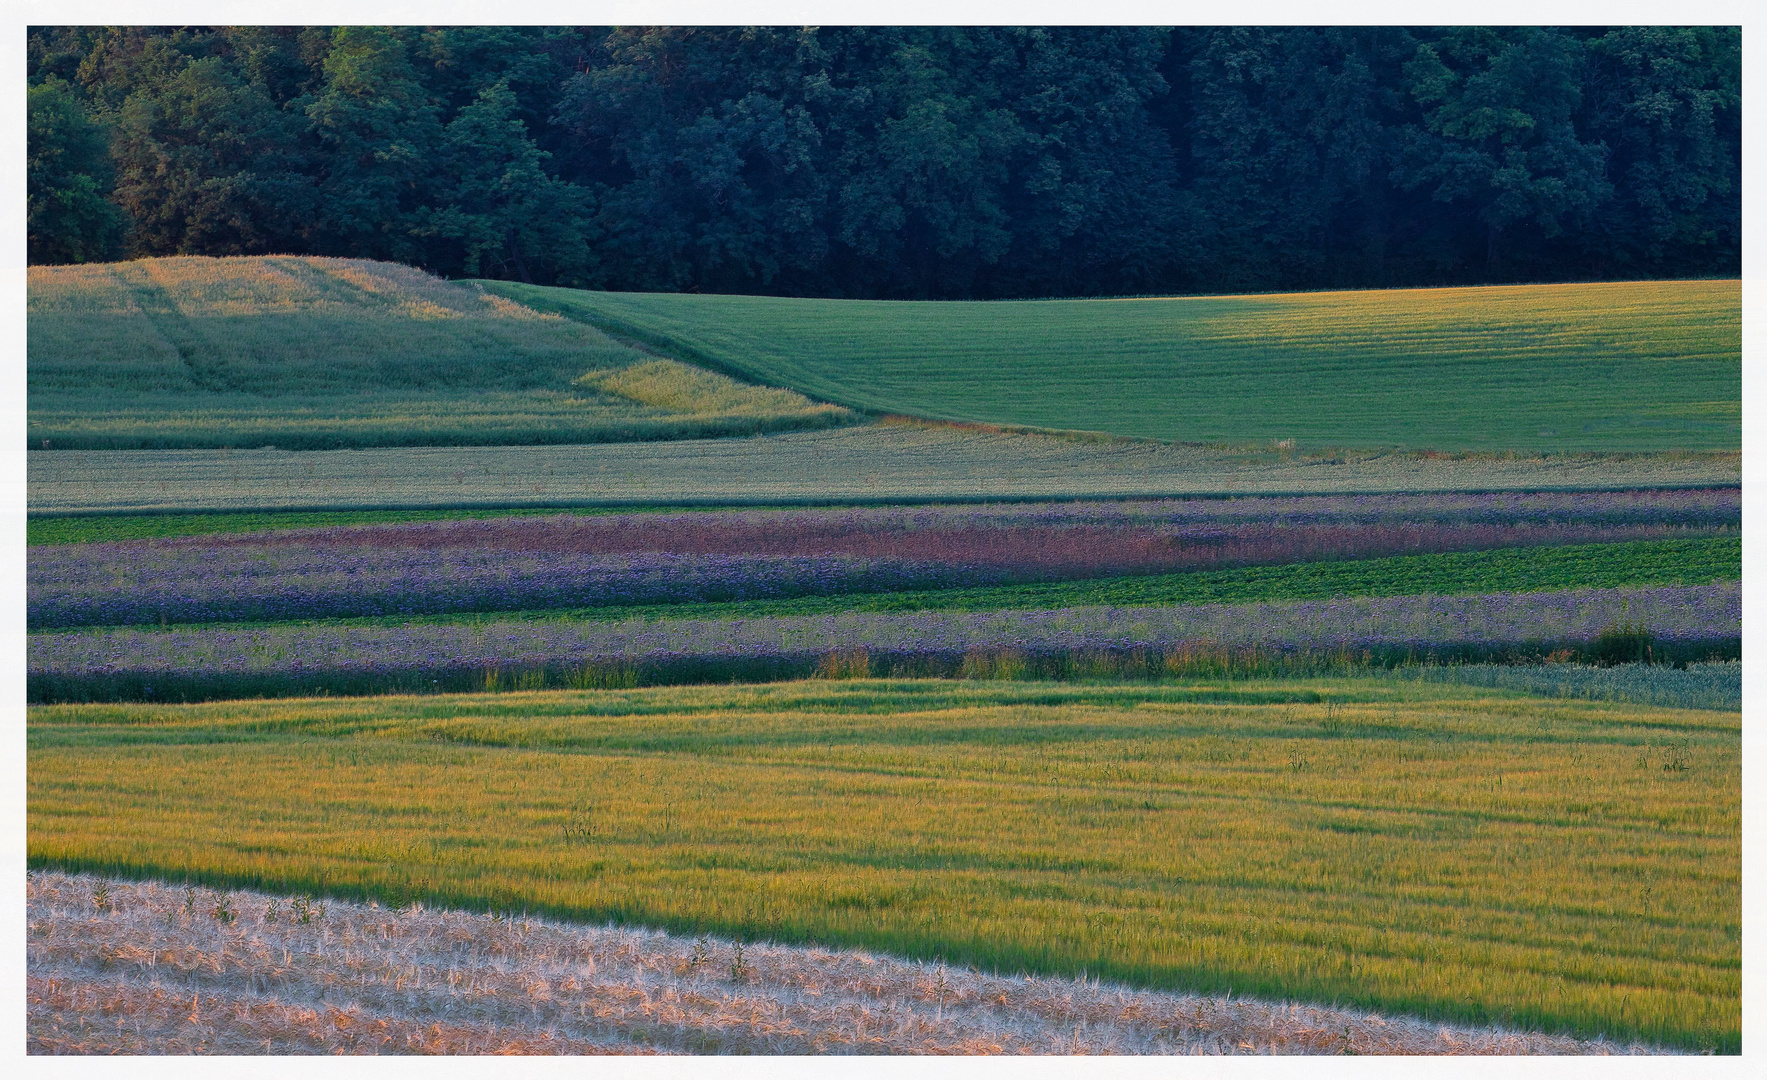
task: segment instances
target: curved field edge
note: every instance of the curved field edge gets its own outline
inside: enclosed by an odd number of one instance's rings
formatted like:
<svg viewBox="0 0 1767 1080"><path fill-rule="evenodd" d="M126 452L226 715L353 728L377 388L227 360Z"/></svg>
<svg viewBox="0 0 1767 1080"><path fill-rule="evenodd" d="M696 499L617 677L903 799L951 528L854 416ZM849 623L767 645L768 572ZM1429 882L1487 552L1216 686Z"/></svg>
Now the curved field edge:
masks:
<svg viewBox="0 0 1767 1080"><path fill-rule="evenodd" d="M1735 449L1740 439L1740 291L1736 281L1679 281L1110 300L959 302L813 300L775 297L609 293L484 282L486 290L639 341L662 352L870 412L997 425L1008 429L1074 431L1192 442L1260 442L1307 447L1550 450Z"/></svg>
<svg viewBox="0 0 1767 1080"><path fill-rule="evenodd" d="M32 709L31 859L35 865L243 887L624 922L734 938L842 944L993 970L1091 974L1140 986L1343 1003L1446 1020L1658 1041L1694 1049L1737 1049L1739 717L1376 679L1150 688L880 682L428 699Z"/></svg>
<svg viewBox="0 0 1767 1080"><path fill-rule="evenodd" d="M1237 1054L1656 1054L1661 1047L1464 1027L1335 1007L1153 992L1088 980L1005 975L856 951L669 934L639 927L588 926L511 913L382 906L345 900L207 888L37 870L27 876L27 1036L29 1053L604 1053ZM168 955L205 970L192 1001L161 988L144 955ZM369 954L357 968L322 947L331 934L348 934Z"/></svg>

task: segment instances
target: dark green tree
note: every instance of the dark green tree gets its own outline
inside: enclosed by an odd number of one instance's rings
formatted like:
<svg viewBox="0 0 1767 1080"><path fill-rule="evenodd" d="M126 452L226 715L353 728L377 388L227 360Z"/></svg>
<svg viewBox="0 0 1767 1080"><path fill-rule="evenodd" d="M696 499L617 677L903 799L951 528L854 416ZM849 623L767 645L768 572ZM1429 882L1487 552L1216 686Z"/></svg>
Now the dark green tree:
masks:
<svg viewBox="0 0 1767 1080"><path fill-rule="evenodd" d="M428 264L474 277L517 277L532 284L537 275L550 282L581 285L593 279L594 260L584 236L592 214L588 192L547 174L542 167L548 155L535 146L518 116L517 98L504 83L488 86L448 124L432 162L440 179L433 190L436 203L413 212L414 235L442 242L429 253Z"/></svg>
<svg viewBox="0 0 1767 1080"><path fill-rule="evenodd" d="M1735 27L1621 27L1588 40L1582 127L1587 138L1599 139L1608 150L1607 175L1616 189L1578 245L1595 276L1617 273L1710 273L1714 266L1736 267L1740 262L1740 203L1738 199L1741 165L1741 31Z"/></svg>
<svg viewBox="0 0 1767 1080"><path fill-rule="evenodd" d="M107 197L112 172L105 129L91 121L73 88L60 79L52 78L27 90L27 257L31 263L79 263L116 258L126 231L126 217Z"/></svg>
<svg viewBox="0 0 1767 1080"><path fill-rule="evenodd" d="M345 27L334 30L323 62L324 84L316 99L304 109L316 147L318 208L311 243L320 253L413 261L419 247L411 233L415 211L426 202L434 175L431 163L443 136L437 106L415 75L404 42L390 30L371 27Z"/></svg>
<svg viewBox="0 0 1767 1080"><path fill-rule="evenodd" d="M1460 28L1420 45L1403 70L1409 93L1422 109L1421 122L1407 128L1392 177L1403 189L1426 189L1434 202L1467 210L1483 235L1483 258L1488 269L1497 267L1506 233L1514 236L1526 225L1531 236L1546 241L1587 220L1612 191L1604 175L1605 153L1600 143L1581 139L1573 123L1580 101L1581 44L1568 35L1536 27L1506 29Z"/></svg>
<svg viewBox="0 0 1767 1080"><path fill-rule="evenodd" d="M194 60L155 87L145 87L127 98L117 113L114 153L118 171L115 199L137 223L131 246L141 254L189 254L234 255L287 249L299 239L287 226L310 215L314 198L297 152L291 152L300 137L299 119L282 112L258 86L243 81L227 61L215 56Z"/></svg>
<svg viewBox="0 0 1767 1080"><path fill-rule="evenodd" d="M783 274L815 272L828 248L823 222L829 188L821 170L822 133L809 101L818 65L796 46L811 32L689 29L616 30L605 41L606 64L579 75L568 86L558 112L579 149L566 157L580 179L601 189L597 216L602 252L616 281L645 280L651 288L765 289Z"/></svg>
<svg viewBox="0 0 1767 1080"><path fill-rule="evenodd" d="M1161 287L1166 269L1181 256L1182 242L1174 157L1166 131L1155 123L1150 105L1170 92L1159 69L1170 40L1166 32L1145 28L1006 28L995 31L998 51L1014 57L1014 65L1001 75L1006 101L1022 132L1002 199L1014 239L1012 250L982 275L988 295L1116 293L1149 291Z"/></svg>

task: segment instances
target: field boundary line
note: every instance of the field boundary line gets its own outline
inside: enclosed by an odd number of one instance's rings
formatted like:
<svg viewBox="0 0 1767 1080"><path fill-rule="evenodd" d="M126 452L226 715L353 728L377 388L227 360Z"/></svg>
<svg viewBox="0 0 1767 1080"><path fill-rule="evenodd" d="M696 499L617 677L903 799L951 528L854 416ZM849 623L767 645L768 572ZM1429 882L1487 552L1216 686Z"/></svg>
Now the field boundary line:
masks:
<svg viewBox="0 0 1767 1080"><path fill-rule="evenodd" d="M127 516L164 516L200 513L300 513L331 511L433 511L515 509L683 508L696 509L723 507L802 509L812 507L1118 502L1161 500L1227 500L1247 498L1299 498L1320 496L1367 497L1397 495L1544 493L1595 494L1634 491L1672 491L1741 488L1739 483L1660 482L1613 485L1522 485L1497 487L1317 490L1173 490L1147 493L1045 494L996 494L905 496L876 496L688 498L664 501L630 498L563 500L455 502L296 502L211 508L203 504L83 509L35 509L27 506L28 519Z"/></svg>

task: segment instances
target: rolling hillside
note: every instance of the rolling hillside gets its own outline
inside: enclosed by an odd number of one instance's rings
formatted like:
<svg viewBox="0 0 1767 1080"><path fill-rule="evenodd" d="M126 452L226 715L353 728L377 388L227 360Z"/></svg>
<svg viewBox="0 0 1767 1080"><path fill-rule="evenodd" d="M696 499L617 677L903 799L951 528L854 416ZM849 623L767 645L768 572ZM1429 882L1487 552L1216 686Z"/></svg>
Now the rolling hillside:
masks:
<svg viewBox="0 0 1767 1080"><path fill-rule="evenodd" d="M29 269L28 288L29 445L36 449L126 449L277 446L288 449L382 446L574 443L739 434L841 423L844 410L643 354L594 329L396 264L306 257L216 258L187 257Z"/></svg>
<svg viewBox="0 0 1767 1080"><path fill-rule="evenodd" d="M1566 451L1734 450L1740 446L1740 284L1731 280L1554 285L1181 298L975 302L857 301L714 295L610 293L483 282L486 291L596 326L676 357L856 408L939 419L1199 442L1295 442L1301 448L1390 446L1416 449Z"/></svg>

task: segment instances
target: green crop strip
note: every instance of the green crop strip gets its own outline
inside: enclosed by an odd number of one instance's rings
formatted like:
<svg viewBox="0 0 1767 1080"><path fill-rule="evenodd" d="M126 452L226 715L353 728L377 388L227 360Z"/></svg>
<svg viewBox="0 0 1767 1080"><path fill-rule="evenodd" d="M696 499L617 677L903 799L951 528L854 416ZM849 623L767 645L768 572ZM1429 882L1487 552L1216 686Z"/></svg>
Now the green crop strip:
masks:
<svg viewBox="0 0 1767 1080"><path fill-rule="evenodd" d="M187 536L233 534L342 526L461 520L479 520L524 516L597 515L651 512L683 513L715 511L722 508L657 506L653 508L498 508L474 509L297 511L289 512L227 512L184 514L136 514L108 516L33 518L27 520L27 545L105 542Z"/></svg>
<svg viewBox="0 0 1767 1080"><path fill-rule="evenodd" d="M1310 1000L1734 1052L1740 1048L1740 715L1524 696L1385 678L1131 686L889 681L216 704L40 707L29 711L29 857L31 864L281 890L406 900L869 948L997 970L1080 973L1142 985Z"/></svg>
<svg viewBox="0 0 1767 1080"><path fill-rule="evenodd" d="M1737 281L1644 282L1141 299L970 302L829 300L774 297L594 292L485 281L485 290L589 324L666 354L874 413L1185 441L1440 449L1575 450L1736 449L1740 444L1740 289Z"/></svg>

